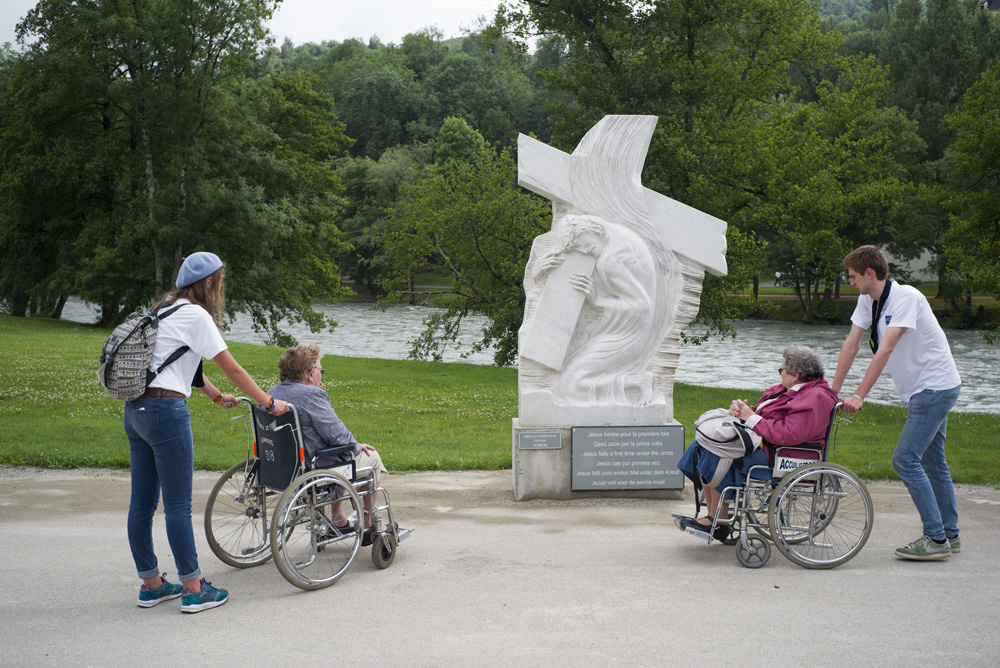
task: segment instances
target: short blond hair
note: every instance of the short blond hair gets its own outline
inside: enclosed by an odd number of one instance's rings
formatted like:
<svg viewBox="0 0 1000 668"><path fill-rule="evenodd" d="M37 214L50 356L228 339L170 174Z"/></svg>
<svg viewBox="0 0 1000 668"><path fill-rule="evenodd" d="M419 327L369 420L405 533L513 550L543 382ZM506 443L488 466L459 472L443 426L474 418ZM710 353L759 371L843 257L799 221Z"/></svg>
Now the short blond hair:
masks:
<svg viewBox="0 0 1000 668"><path fill-rule="evenodd" d="M291 380L301 382L305 379L311 368L317 366L322 355L321 346L311 343L306 343L289 348L284 352L279 361L279 376L281 381Z"/></svg>

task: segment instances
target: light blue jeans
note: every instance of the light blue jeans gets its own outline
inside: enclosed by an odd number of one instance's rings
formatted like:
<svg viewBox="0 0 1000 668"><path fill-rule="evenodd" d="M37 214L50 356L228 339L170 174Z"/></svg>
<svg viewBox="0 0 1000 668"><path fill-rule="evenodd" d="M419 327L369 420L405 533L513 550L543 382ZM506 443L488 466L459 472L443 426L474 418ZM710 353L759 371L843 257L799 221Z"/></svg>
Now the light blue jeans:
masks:
<svg viewBox="0 0 1000 668"><path fill-rule="evenodd" d="M945 456L945 445L948 414L955 404L961 389L961 385L947 390L925 390L912 396L908 405L908 416L892 459L893 467L907 488L921 518L924 534L933 539L942 540L947 536L953 537L958 535L958 515L954 488Z"/></svg>
<svg viewBox="0 0 1000 668"><path fill-rule="evenodd" d="M131 459L131 495L127 525L129 543L139 578L154 577L160 573L153 544L152 529L153 517L162 491L167 537L174 558L178 578L181 582L200 578L191 517L193 477L193 440L189 412L184 398L142 397L125 404L124 427L130 443Z"/></svg>

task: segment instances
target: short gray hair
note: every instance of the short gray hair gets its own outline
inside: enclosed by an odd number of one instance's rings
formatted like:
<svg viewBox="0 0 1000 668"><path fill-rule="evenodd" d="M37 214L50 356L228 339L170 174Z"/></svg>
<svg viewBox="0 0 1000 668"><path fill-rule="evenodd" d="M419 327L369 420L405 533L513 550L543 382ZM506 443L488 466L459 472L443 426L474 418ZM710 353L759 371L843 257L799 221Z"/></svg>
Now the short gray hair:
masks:
<svg viewBox="0 0 1000 668"><path fill-rule="evenodd" d="M786 372L790 374L799 374L800 382L808 382L824 377L824 369L821 361L817 353L809 347L801 346L790 346L783 349L784 367Z"/></svg>

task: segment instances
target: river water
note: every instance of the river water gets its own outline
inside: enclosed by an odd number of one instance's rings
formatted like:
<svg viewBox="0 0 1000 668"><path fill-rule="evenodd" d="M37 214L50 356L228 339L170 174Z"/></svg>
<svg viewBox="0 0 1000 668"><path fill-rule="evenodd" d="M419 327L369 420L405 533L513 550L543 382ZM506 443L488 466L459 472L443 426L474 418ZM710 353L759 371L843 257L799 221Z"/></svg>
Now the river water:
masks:
<svg viewBox="0 0 1000 668"><path fill-rule="evenodd" d="M735 323L737 338L714 338L699 346L684 344L676 377L677 382L714 387L731 387L758 391L779 382L777 369L782 363L781 350L788 345L806 345L816 350L825 365L828 379L832 380L841 344L848 331L847 326L802 325L784 322L743 321ZM339 322L334 331L313 334L303 325L288 325L285 329L299 340L319 343L326 353L343 356L406 359L411 346L409 342L421 333L423 319L435 311L426 307L399 305L383 309L364 303L318 304L314 307ZM1000 345L985 344L975 331L945 330L964 384L955 410L973 412L1000 413ZM465 320L458 347L445 350L444 361L492 364L492 352L478 352L463 358L487 320L481 317L470 317ZM240 313L224 335L228 340L260 344L265 338L253 331L250 318ZM869 401L898 405L902 404L888 375L884 373L870 393ZM63 318L80 322L94 322L97 314L78 298L71 298L64 311ZM867 345L863 346L845 384L845 388L853 390L860 381L871 355Z"/></svg>

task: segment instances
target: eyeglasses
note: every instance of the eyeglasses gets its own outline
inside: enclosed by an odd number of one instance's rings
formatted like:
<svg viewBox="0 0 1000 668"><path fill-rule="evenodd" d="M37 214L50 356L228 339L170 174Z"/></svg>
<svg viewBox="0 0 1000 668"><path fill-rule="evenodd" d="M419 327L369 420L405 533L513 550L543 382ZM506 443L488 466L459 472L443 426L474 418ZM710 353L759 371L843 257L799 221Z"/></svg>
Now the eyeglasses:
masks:
<svg viewBox="0 0 1000 668"><path fill-rule="evenodd" d="M325 373L325 369L321 368L323 367L319 367L313 366L315 367L310 367L310 372L314 369L319 369L321 375L322 377Z"/></svg>
<svg viewBox="0 0 1000 668"><path fill-rule="evenodd" d="M778 370L779 375L781 375L785 370L785 368L783 367L779 367Z"/></svg>

